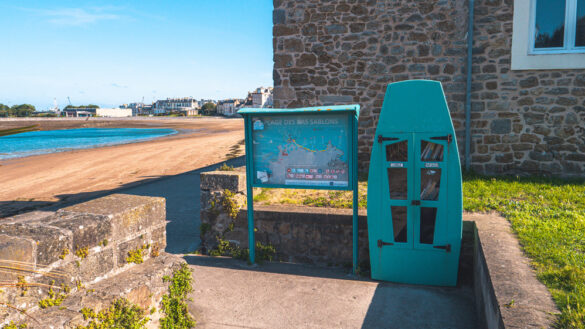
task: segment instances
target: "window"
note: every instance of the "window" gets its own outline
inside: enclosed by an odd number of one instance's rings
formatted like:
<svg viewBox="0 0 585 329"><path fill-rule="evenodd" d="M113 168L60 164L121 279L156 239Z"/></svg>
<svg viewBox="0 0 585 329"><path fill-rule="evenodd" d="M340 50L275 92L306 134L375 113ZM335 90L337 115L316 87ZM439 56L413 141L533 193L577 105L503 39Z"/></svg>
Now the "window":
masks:
<svg viewBox="0 0 585 329"><path fill-rule="evenodd" d="M585 52L585 0L535 0L532 12L532 36L531 49L533 53L556 53Z"/></svg>
<svg viewBox="0 0 585 329"><path fill-rule="evenodd" d="M585 0L514 0L513 27L511 66L512 70L585 69Z"/></svg>

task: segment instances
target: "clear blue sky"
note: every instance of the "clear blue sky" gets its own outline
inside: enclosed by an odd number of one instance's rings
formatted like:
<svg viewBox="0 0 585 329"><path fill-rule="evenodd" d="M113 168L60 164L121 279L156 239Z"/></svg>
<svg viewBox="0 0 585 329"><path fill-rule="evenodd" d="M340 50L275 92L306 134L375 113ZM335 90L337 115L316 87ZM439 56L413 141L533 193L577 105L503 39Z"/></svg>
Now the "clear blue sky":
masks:
<svg viewBox="0 0 585 329"><path fill-rule="evenodd" d="M187 97L220 99L233 97L244 98L250 90L260 86L272 86L272 0L244 0L122 1L82 1L62 0L56 1L0 0L0 102L9 105L28 103L35 105L39 111L52 106L54 97L61 108L67 105L67 95L74 105L91 103L106 107L139 101L144 97L145 102L171 97Z"/></svg>

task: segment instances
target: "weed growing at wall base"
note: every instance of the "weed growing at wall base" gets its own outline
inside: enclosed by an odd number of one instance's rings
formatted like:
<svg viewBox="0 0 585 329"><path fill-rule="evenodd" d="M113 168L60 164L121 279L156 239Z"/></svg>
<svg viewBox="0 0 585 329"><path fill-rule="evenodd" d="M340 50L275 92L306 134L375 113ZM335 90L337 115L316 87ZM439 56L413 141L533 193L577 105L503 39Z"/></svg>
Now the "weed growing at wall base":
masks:
<svg viewBox="0 0 585 329"><path fill-rule="evenodd" d="M162 310L166 316L160 319L160 329L186 329L194 327L196 323L188 312L188 307L186 303L188 294L192 291L192 274L186 263L182 263L180 268L174 272L172 277L166 276L162 279L166 282L170 282L168 290L168 294L163 296L162 302Z"/></svg>

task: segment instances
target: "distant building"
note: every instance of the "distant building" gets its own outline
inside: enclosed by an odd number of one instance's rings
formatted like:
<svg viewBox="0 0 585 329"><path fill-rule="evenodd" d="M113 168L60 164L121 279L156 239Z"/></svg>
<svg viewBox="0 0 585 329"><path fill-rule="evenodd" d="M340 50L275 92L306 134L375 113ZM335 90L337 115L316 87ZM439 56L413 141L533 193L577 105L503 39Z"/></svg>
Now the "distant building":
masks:
<svg viewBox="0 0 585 329"><path fill-rule="evenodd" d="M218 101L211 99L202 99L198 101L200 109L205 103L209 103L216 104L217 106Z"/></svg>
<svg viewBox="0 0 585 329"><path fill-rule="evenodd" d="M125 109L132 109L132 116L146 115L153 114L152 111L152 104L147 104L140 102L136 102L138 103L133 103L125 104L121 105L120 108Z"/></svg>
<svg viewBox="0 0 585 329"><path fill-rule="evenodd" d="M244 100L240 99L228 99L226 100L218 101L217 106L217 113L226 116L231 116L235 115L240 107L244 102Z"/></svg>
<svg viewBox="0 0 585 329"><path fill-rule="evenodd" d="M61 110L61 115L65 117L91 117L96 115L96 108L65 108L62 112Z"/></svg>
<svg viewBox="0 0 585 329"><path fill-rule="evenodd" d="M252 97L252 107L256 108L271 107L272 107L272 89L274 89L270 87L268 88L260 87L255 90L255 91L251 93Z"/></svg>
<svg viewBox="0 0 585 329"><path fill-rule="evenodd" d="M197 113L200 108L199 102L191 97L186 98L168 98L165 100L157 100L154 105L154 114L163 114L175 112L193 113ZM197 115L195 114L187 114L190 115Z"/></svg>
<svg viewBox="0 0 585 329"><path fill-rule="evenodd" d="M133 110L129 108L99 108L95 109L95 116L100 117L132 117L133 115Z"/></svg>

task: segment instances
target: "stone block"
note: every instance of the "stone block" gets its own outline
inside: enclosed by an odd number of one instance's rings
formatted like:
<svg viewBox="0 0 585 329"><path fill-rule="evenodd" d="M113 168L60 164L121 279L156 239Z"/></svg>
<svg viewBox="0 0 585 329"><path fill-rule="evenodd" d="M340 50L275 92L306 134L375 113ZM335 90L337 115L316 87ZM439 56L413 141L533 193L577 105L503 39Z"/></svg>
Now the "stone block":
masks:
<svg viewBox="0 0 585 329"><path fill-rule="evenodd" d="M149 244L149 238L146 234L137 237L133 239L120 243L117 247L116 253L117 259L117 266L122 267L128 264L127 259L130 251L135 251L139 249L142 249ZM146 259L149 253L149 248L144 248L143 253L143 258Z"/></svg>
<svg viewBox="0 0 585 329"><path fill-rule="evenodd" d="M235 171L213 171L209 172L201 173L200 178L201 181L200 185L202 190L213 191L222 191L226 189L234 193L238 192L242 192L246 190L246 176L245 172Z"/></svg>
<svg viewBox="0 0 585 329"><path fill-rule="evenodd" d="M329 34L340 34L347 33L347 26L342 24L333 24L325 27L325 31Z"/></svg>
<svg viewBox="0 0 585 329"><path fill-rule="evenodd" d="M511 124L512 124L510 119L496 119L491 122L490 129L492 134L509 134L511 131Z"/></svg>
<svg viewBox="0 0 585 329"><path fill-rule="evenodd" d="M24 224L20 223L16 223L14 224L4 224L0 225L0 234L32 240L36 246L35 254L36 263L42 265L48 265L58 260L60 255L62 255L64 249L72 249L72 241L71 232L54 227L31 223Z"/></svg>
<svg viewBox="0 0 585 329"><path fill-rule="evenodd" d="M84 283L91 282L98 278L106 275L115 269L114 250L113 246L94 252L90 252L86 258L80 259L78 258L75 262L71 262L62 267L61 270L67 274L67 279L71 282L63 282L70 285L75 281L73 280L79 280Z"/></svg>
<svg viewBox="0 0 585 329"><path fill-rule="evenodd" d="M274 10L273 11L273 23L274 25L281 24L285 24L286 16L286 11L283 9L276 9Z"/></svg>
<svg viewBox="0 0 585 329"><path fill-rule="evenodd" d="M166 212L165 199L158 197L150 197L120 194L115 194L72 206L64 208L58 211L59 214L97 215L107 216L111 219L112 240L119 241L124 240L131 236L134 236L140 232L152 226L157 226L166 223Z"/></svg>
<svg viewBox="0 0 585 329"><path fill-rule="evenodd" d="M319 97L320 101L325 105L332 105L338 103L349 103L353 102L353 97L349 95L323 95Z"/></svg>
<svg viewBox="0 0 585 329"><path fill-rule="evenodd" d="M83 247L89 247L89 248L97 246L105 240L112 241L112 229L111 220L108 216L102 215L72 214L72 215L58 216L56 220L48 222L51 226L55 226L70 231L72 234L72 248Z"/></svg>
<svg viewBox="0 0 585 329"><path fill-rule="evenodd" d="M150 239L152 244L158 244L158 246L160 250L164 250L165 249L167 244L166 239L166 225L164 225L153 229L151 233Z"/></svg>
<svg viewBox="0 0 585 329"><path fill-rule="evenodd" d="M35 265L35 243L33 240L22 237L0 234L0 263L4 266L9 266L21 269L29 269ZM0 280L8 281L16 279L15 275L4 272L0 272ZM30 263L30 266L26 265Z"/></svg>

